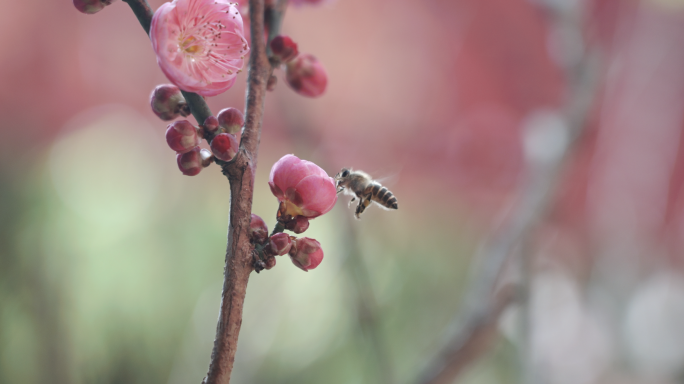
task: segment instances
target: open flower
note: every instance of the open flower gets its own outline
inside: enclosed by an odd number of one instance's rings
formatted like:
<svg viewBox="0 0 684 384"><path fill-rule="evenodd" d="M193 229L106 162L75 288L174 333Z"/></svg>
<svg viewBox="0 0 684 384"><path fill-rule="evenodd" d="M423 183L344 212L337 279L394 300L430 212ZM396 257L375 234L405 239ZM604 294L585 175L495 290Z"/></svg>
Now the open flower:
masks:
<svg viewBox="0 0 684 384"><path fill-rule="evenodd" d="M305 160L301 160L295 156L290 154L283 157L273 165L270 175L269 184L272 192L285 207L280 213L294 217L301 215L310 218L319 216L331 210L337 199L336 189L334 180L322 169L314 163Z"/></svg>
<svg viewBox="0 0 684 384"><path fill-rule="evenodd" d="M175 0L164 4L155 13L151 22L150 37L160 67L169 80L183 90L197 93L204 96L213 96L224 92L234 84L237 74L243 67L245 58L248 54L249 48L244 36L242 17L235 5L227 0Z"/></svg>

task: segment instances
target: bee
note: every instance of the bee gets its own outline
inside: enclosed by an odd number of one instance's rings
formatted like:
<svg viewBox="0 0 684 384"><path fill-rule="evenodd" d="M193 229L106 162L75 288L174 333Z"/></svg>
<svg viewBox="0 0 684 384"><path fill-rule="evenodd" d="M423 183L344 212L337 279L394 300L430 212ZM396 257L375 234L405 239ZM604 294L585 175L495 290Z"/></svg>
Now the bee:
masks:
<svg viewBox="0 0 684 384"><path fill-rule="evenodd" d="M389 209L398 209L397 198L389 190L378 182L372 179L370 175L362 171L354 171L348 168L343 168L335 177L338 194L346 189L347 193L357 195L350 201L353 202L359 197L359 202L356 208L355 217L358 219L363 212L373 201L380 205Z"/></svg>

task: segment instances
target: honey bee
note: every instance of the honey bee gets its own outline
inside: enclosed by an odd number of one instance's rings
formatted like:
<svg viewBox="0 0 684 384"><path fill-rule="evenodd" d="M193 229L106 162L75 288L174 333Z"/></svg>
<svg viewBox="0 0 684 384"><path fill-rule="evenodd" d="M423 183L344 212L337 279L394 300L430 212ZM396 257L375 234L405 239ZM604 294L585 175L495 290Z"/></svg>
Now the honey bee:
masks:
<svg viewBox="0 0 684 384"><path fill-rule="evenodd" d="M352 202L359 198L359 202L356 208L355 217L358 219L363 212L373 201L380 205L389 209L398 209L397 198L389 190L378 182L372 179L370 175L362 171L354 171L348 168L343 168L335 177L337 184L337 192L338 194L346 189L346 193L357 195L350 201Z"/></svg>

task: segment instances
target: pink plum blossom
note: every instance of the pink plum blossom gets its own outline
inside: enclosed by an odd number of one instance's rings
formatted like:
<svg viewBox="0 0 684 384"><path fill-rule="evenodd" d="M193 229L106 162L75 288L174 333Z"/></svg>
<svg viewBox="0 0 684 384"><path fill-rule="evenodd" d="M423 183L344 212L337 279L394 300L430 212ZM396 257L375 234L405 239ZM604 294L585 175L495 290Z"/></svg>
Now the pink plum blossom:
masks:
<svg viewBox="0 0 684 384"><path fill-rule="evenodd" d="M213 96L224 92L234 84L238 72L242 69L249 50L248 44L244 37L243 20L235 4L224 0L176 0L163 4L154 14L151 25L150 38L160 67L169 80L183 90L197 93L204 96Z"/></svg>
<svg viewBox="0 0 684 384"><path fill-rule="evenodd" d="M324 256L320 243L316 240L308 237L302 237L294 240L289 252L292 262L299 268L306 271L316 268L321 263Z"/></svg>
<svg viewBox="0 0 684 384"><path fill-rule="evenodd" d="M314 218L330 211L337 200L337 194L334 180L322 169L314 163L305 160L301 160L295 156L290 154L284 156L277 162L273 166L270 173L269 184L272 192L285 207L284 213L294 217L300 215L310 218Z"/></svg>

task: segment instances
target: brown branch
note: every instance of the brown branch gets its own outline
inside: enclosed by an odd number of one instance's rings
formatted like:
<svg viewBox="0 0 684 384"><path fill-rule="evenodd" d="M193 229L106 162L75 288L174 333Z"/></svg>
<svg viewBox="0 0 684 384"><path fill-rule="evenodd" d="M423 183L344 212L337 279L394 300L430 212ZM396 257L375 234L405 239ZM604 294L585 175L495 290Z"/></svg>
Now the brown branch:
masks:
<svg viewBox="0 0 684 384"><path fill-rule="evenodd" d="M501 289L491 306L485 308L471 317L459 332L434 360L432 369L426 370L419 382L434 384L448 384L453 383L454 379L466 367L483 355L492 346L498 334L498 322L502 313L515 299L516 288L510 285Z"/></svg>
<svg viewBox="0 0 684 384"><path fill-rule="evenodd" d="M247 85L245 127L243 131L239 151L236 158L222 166L223 172L229 179L231 188L231 200L227 247L225 259L224 280L219 318L209 369L203 383L210 384L229 384L234 361L242 319L242 312L249 276L252 271L252 255L253 247L250 242L249 231L255 175L266 91L266 85L271 67L266 54L265 43L262 37L264 33L264 0L249 0L252 43Z"/></svg>
<svg viewBox="0 0 684 384"><path fill-rule="evenodd" d="M247 83L245 127L242 134L240 148L235 158L229 162L218 162L230 182L231 196L227 247L225 256L224 281L220 311L215 340L208 372L203 382L209 384L229 384L234 361L242 318L242 311L249 276L252 271L252 255L253 247L249 240L249 233L254 183L266 91L267 80L274 69L268 58L264 39L265 21L269 24L270 36L277 35L287 2L282 0L266 14L264 0L249 0L252 43ZM192 112L198 123L202 124L211 113L203 98L195 93L183 92ZM133 10L145 31L149 33L152 12L146 0L125 0Z"/></svg>

